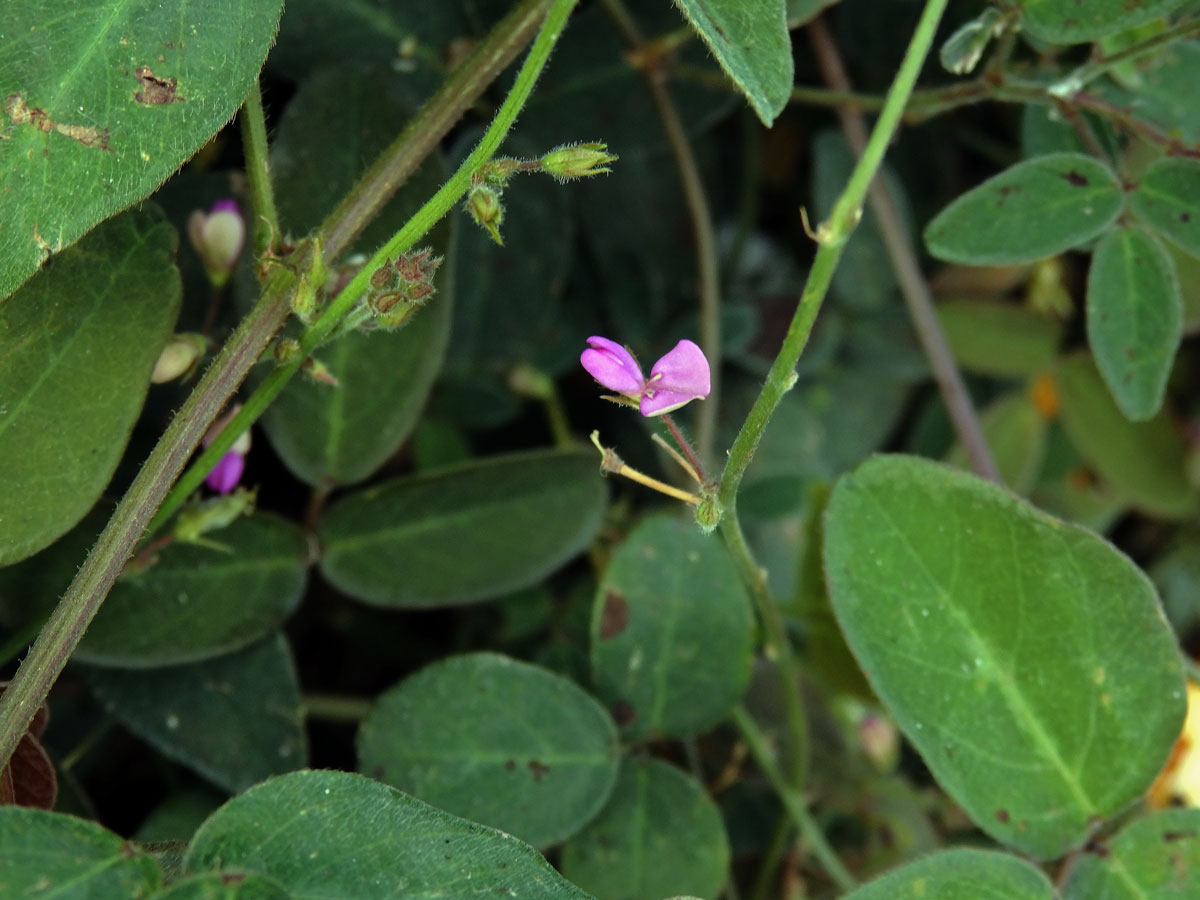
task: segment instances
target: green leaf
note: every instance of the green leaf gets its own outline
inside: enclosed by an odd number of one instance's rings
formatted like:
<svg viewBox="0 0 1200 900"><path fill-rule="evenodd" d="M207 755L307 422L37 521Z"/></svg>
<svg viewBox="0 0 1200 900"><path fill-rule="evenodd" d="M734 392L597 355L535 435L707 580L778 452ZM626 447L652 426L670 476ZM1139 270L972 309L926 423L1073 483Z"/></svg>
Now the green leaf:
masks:
<svg viewBox="0 0 1200 900"><path fill-rule="evenodd" d="M717 724L740 699L749 681L755 626L749 599L723 545L691 523L661 517L647 520L625 540L613 557L597 591L591 622L591 655L596 691L608 704L628 739L691 736Z"/></svg>
<svg viewBox="0 0 1200 900"><path fill-rule="evenodd" d="M1186 445L1170 416L1163 410L1146 422L1130 422L1117 406L1089 356L1077 354L1061 362L1057 371L1063 426L1080 456L1106 479L1126 493L1133 505L1151 515L1172 519L1185 518L1196 510L1196 493L1186 477Z"/></svg>
<svg viewBox="0 0 1200 900"><path fill-rule="evenodd" d="M147 896L161 886L162 874L155 861L122 838L96 824L70 815L13 806L1 806L0 811L0 897L78 897L133 898Z"/></svg>
<svg viewBox="0 0 1200 900"><path fill-rule="evenodd" d="M456 605L495 596L533 584L581 551L599 527L607 497L594 454L580 451L537 451L498 457L388 482L349 496L329 508L317 526L324 552L320 571L332 584L359 600L379 606L410 608Z"/></svg>
<svg viewBox="0 0 1200 900"><path fill-rule="evenodd" d="M1185 710L1183 676L1178 650L1150 582L1130 560L1094 534L1044 515L1002 488L915 456L878 456L838 481L826 517L825 561L831 599L848 642L875 689L942 786L986 833L1028 855L1052 859L1083 843L1099 822L1117 812L1147 789L1174 744Z"/></svg>
<svg viewBox="0 0 1200 900"><path fill-rule="evenodd" d="M188 871L252 872L269 876L284 886L294 900L327 900L333 896L363 900L425 900L430 897L503 896L532 900L589 900L587 895L561 878L535 849L508 835L452 816L396 790L358 775L331 771L304 771L276 777L229 801L208 819L191 842L185 862Z"/></svg>
<svg viewBox="0 0 1200 900"><path fill-rule="evenodd" d="M1004 377L1033 375L1050 366L1056 358L1062 331L1061 323L1025 307L997 300L947 300L936 305L938 318L955 358L964 368L977 373Z"/></svg>
<svg viewBox="0 0 1200 900"><path fill-rule="evenodd" d="M1099 852L1083 854L1074 868L1063 892L1063 900L1179 900L1200 895L1200 809L1168 809L1137 820L1127 826Z"/></svg>
<svg viewBox="0 0 1200 900"><path fill-rule="evenodd" d="M995 176L953 201L926 228L924 238L931 254L946 261L976 265L1030 262L1054 255L1083 244L1105 231L1122 211L1124 200L1119 181L1109 168L1092 157L1074 153L1057 153L1024 161Z"/></svg>
<svg viewBox="0 0 1200 900"><path fill-rule="evenodd" d="M1089 0L1085 4L1075 0L1017 0L1023 27L1036 37L1052 43L1067 44L1092 41L1165 16L1183 4L1185 0Z"/></svg>
<svg viewBox="0 0 1200 900"><path fill-rule="evenodd" d="M786 0L785 7L789 29L794 29L814 18L826 8L835 4L841 0Z"/></svg>
<svg viewBox="0 0 1200 900"><path fill-rule="evenodd" d="M88 629L72 659L83 663L124 668L140 668L196 662L238 650L277 630L298 604L305 588L308 547L302 531L288 521L268 515L247 516L208 537L231 548L228 552L203 546L175 543L158 552L156 561L148 568L121 576Z"/></svg>
<svg viewBox="0 0 1200 900"><path fill-rule="evenodd" d="M924 900L963 900L970 898L993 900L1053 900L1054 889L1043 873L1024 860L1002 853L964 848L940 851L896 869L848 894L843 900L895 900L913 898Z"/></svg>
<svg viewBox="0 0 1200 900"><path fill-rule="evenodd" d="M1145 421L1161 410L1166 384L1182 335L1182 303L1173 264L1156 238L1140 228L1122 227L1107 233L1097 245L1087 279L1087 336L1098 367L1122 412L1133 421Z"/></svg>
<svg viewBox="0 0 1200 900"><path fill-rule="evenodd" d="M0 299L9 295L52 255L58 253L103 220L149 195L233 116L253 84L274 37L281 0L251 0L231 6L226 0L184 0L166 5L155 0L85 0L48 26L46 4L40 0L9 0L5 4L5 30L0 36L0 97L5 97L5 138L0 144Z"/></svg>
<svg viewBox="0 0 1200 900"><path fill-rule="evenodd" d="M788 103L794 75L791 41L787 26L784 0L675 0L677 6L708 46L724 70L745 95L763 124L769 127Z"/></svg>
<svg viewBox="0 0 1200 900"><path fill-rule="evenodd" d="M204 662L157 669L152 673L136 670L88 668L87 682L108 708L123 724L161 751L231 792L242 790L268 776L304 765L307 754L297 676L286 640L279 634L247 649Z"/></svg>
<svg viewBox="0 0 1200 900"><path fill-rule="evenodd" d="M445 658L406 679L380 697L363 723L358 737L359 769L451 813L503 830L537 847L556 843L575 833L596 814L611 791L616 776L619 748L615 724L600 705L571 681L546 670L496 654L480 653Z"/></svg>
<svg viewBox="0 0 1200 900"><path fill-rule="evenodd" d="M178 238L156 211L132 212L110 222L60 258L0 307L0 470L5 476L4 501L0 509L0 566L19 560L45 547L76 524L96 502L115 469L145 398L153 366L178 314L181 288L173 260ZM6 195L3 208L11 211L21 204ZM19 140L0 141L0 156ZM10 229L0 226L0 245Z"/></svg>
<svg viewBox="0 0 1200 900"><path fill-rule="evenodd" d="M1018 494L1027 495L1033 487L1045 460L1048 424L1030 398L1027 390L1019 390L1005 395L988 406L981 416L983 434L1004 483ZM960 443L956 443L945 460L961 469L970 470L969 456Z"/></svg>
<svg viewBox="0 0 1200 900"><path fill-rule="evenodd" d="M1200 256L1200 160L1175 157L1168 157L1153 164L1141 175L1135 188L1129 195L1130 209L1146 223L1193 256Z"/></svg>
<svg viewBox="0 0 1200 900"><path fill-rule="evenodd" d="M336 388L305 378L293 379L267 411L262 421L272 444L292 472L308 483L352 484L368 477L394 454L413 429L443 362L449 337L453 302L452 265L443 265L435 279L436 292L402 330L394 332L353 333L319 350L318 358L340 382ZM273 175L289 188L277 196L281 222L295 234L316 227L355 183L369 163L389 145L401 123L412 117L414 108L401 77L389 69L347 65L320 71L306 80L288 106L272 148ZM412 175L350 249L368 252L385 242L445 179L444 166L436 155ZM421 246L432 246L439 255L448 252L450 225L446 221L422 241Z"/></svg>
<svg viewBox="0 0 1200 900"><path fill-rule="evenodd" d="M568 879L605 900L655 900L677 894L716 898L729 875L730 849L720 812L699 783L686 773L660 760L624 760L616 785L605 808L589 826L563 846L561 869Z"/></svg>
<svg viewBox="0 0 1200 900"><path fill-rule="evenodd" d="M1119 107L1136 108L1139 120L1158 127L1162 132L1177 136L1187 146L1200 140L1200 92L1180 89L1182 85L1195 84L1200 77L1200 40L1172 41L1155 53L1136 57L1138 80L1136 89L1118 85L1115 81L1099 80L1091 85L1101 97Z"/></svg>
<svg viewBox="0 0 1200 900"><path fill-rule="evenodd" d="M215 873L209 873L184 878L173 883L169 888L153 895L154 900L289 900L290 894L278 882L260 875L240 873L234 878Z"/></svg>

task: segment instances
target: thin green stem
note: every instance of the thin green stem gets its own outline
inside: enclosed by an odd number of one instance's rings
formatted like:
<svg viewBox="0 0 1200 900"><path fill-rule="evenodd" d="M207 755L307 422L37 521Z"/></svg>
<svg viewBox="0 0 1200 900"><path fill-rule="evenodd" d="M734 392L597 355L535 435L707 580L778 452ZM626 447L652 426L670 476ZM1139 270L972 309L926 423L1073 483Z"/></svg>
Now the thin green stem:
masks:
<svg viewBox="0 0 1200 900"><path fill-rule="evenodd" d="M269 169L269 151L260 84L256 78L245 100L239 118L242 134L246 169L254 215L253 244L256 256L267 254L274 236L279 235L279 221Z"/></svg>
<svg viewBox="0 0 1200 900"><path fill-rule="evenodd" d="M6 764L38 707L43 704L50 690L145 529L150 518L204 434L289 313L288 296L290 274L278 269L257 303L214 360L155 446L18 670L10 686L0 698L0 767Z"/></svg>
<svg viewBox="0 0 1200 900"><path fill-rule="evenodd" d="M1001 479L964 381L947 343L934 308L933 298L899 214L893 195L885 180L876 178L870 186L869 201L921 347L928 361L956 432L976 473L989 480L999 483ZM807 28L822 75L832 89L849 92L851 86L833 38L822 19L817 17ZM868 142L867 130L860 112L851 103L837 107L842 129L853 152L861 157Z"/></svg>
<svg viewBox="0 0 1200 900"><path fill-rule="evenodd" d="M749 713L740 705L732 711L733 722L741 733L755 762L780 797L789 816L795 824L806 847L843 892L850 892L857 886L857 881L844 865L809 812L806 802L800 794L784 777L774 759L767 738Z"/></svg>
<svg viewBox="0 0 1200 900"><path fill-rule="evenodd" d="M577 0L555 0L507 97L478 145L437 193L419 209L394 236L375 253L302 336L299 350L292 361L274 369L245 402L239 412L186 472L160 509L151 526L151 530L158 528L174 513L240 435L254 423L315 349L321 345L363 294L373 273L384 263L409 249L437 223L467 193L476 170L496 152L528 98Z"/></svg>
<svg viewBox="0 0 1200 900"><path fill-rule="evenodd" d="M721 331L720 312L720 282L714 225L710 208L697 162L679 114L666 83L666 73L660 56L645 53L649 46L633 18L620 0L603 0L604 5L631 49L648 63L643 70L676 167L692 227L696 258L699 305L700 346L711 363L710 390L706 403L699 408L696 432L696 452L701 460L711 460L715 443L720 391Z"/></svg>
<svg viewBox="0 0 1200 900"><path fill-rule="evenodd" d="M937 26L949 0L928 0L867 145L829 217L818 230L819 246L799 302L779 352L769 371L766 381L731 449L720 487L720 500L725 516L736 517L736 499L738 488L772 413L795 381L795 367L808 340L815 320L846 242L860 219L863 201L894 133L933 40Z"/></svg>
<svg viewBox="0 0 1200 900"><path fill-rule="evenodd" d="M545 16L552 0L522 0L488 34L454 70L450 76L330 214L318 229L327 263L340 257L389 199L435 148L466 111L530 41Z"/></svg>

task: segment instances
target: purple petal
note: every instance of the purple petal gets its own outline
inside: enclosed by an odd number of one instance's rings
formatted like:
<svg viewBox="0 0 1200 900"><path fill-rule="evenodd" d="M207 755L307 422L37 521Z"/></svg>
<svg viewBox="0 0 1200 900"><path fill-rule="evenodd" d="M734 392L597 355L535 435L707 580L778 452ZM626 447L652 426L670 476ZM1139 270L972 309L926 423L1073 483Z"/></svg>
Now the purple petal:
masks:
<svg viewBox="0 0 1200 900"><path fill-rule="evenodd" d="M232 199L223 199L215 202L211 208L209 213L226 212L232 212L241 217L242 215L240 208L236 201Z"/></svg>
<svg viewBox="0 0 1200 900"><path fill-rule="evenodd" d="M651 388L646 391L639 404L639 408L642 415L648 417L660 415L670 412L684 405L694 399L698 399L698 395L667 390L655 390Z"/></svg>
<svg viewBox="0 0 1200 900"><path fill-rule="evenodd" d="M589 348L581 354L581 363L593 378L604 387L621 394L632 395L639 395L644 387L645 379L634 357L622 346L606 338L595 336L588 338Z"/></svg>
<svg viewBox="0 0 1200 900"><path fill-rule="evenodd" d="M244 456L230 449L221 459L205 478L206 485L214 491L222 495L227 494L235 488L239 482L244 470Z"/></svg>
<svg viewBox="0 0 1200 900"><path fill-rule="evenodd" d="M691 398L704 398L710 393L710 370L708 361L699 347L691 341L685 339L678 342L676 346L656 362L652 369L651 376L648 386L656 392L664 391L690 395Z"/></svg>

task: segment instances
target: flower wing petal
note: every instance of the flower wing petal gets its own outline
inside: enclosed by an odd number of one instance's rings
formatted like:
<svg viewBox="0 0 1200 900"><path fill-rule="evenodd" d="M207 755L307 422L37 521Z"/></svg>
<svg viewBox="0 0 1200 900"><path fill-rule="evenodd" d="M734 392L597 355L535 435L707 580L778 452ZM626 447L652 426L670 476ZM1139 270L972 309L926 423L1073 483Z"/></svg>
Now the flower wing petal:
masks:
<svg viewBox="0 0 1200 900"><path fill-rule="evenodd" d="M622 394L639 395L645 385L645 379L635 359L626 348L606 338L594 336L588 338L589 348L581 353L581 363L593 378L605 388Z"/></svg>
<svg viewBox="0 0 1200 900"><path fill-rule="evenodd" d="M692 341L685 339L679 341L675 347L656 362L651 371L650 388L659 393L666 391L689 395L692 400L706 397L710 391L710 369L708 361L699 347Z"/></svg>

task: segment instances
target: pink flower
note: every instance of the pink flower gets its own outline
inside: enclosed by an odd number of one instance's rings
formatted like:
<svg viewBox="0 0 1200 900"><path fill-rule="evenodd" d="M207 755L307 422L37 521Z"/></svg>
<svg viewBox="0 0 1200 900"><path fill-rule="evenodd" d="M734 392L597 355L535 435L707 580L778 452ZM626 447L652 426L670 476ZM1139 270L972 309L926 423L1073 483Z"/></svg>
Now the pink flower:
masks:
<svg viewBox="0 0 1200 900"><path fill-rule="evenodd" d="M222 495L230 493L239 483L245 468L245 456L249 451L251 443L250 432L245 430L237 439L233 445L210 471L205 479L205 484L212 490ZM202 445L208 447L220 434L240 409L240 405L236 405L213 423L202 440Z"/></svg>
<svg viewBox="0 0 1200 900"><path fill-rule="evenodd" d="M700 348L692 341L684 339L654 364L649 380L645 378L636 360L626 348L604 337L595 336L588 338L589 348L581 354L581 364L602 386L636 402L643 416L656 416L672 411L693 400L705 398L710 390L710 371L708 362Z"/></svg>
<svg viewBox="0 0 1200 900"><path fill-rule="evenodd" d="M216 201L208 214L200 210L193 211L188 220L188 233L191 243L203 260L208 277L215 287L221 287L229 278L243 249L246 236L245 222L237 203L230 199Z"/></svg>

